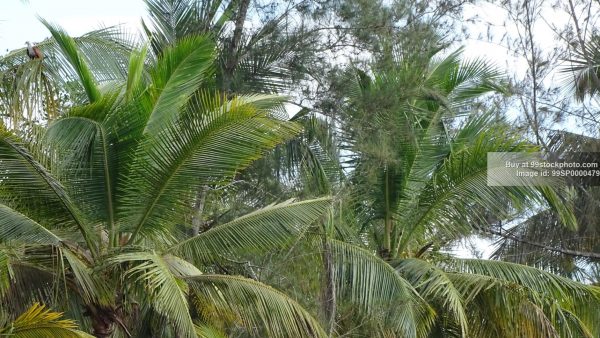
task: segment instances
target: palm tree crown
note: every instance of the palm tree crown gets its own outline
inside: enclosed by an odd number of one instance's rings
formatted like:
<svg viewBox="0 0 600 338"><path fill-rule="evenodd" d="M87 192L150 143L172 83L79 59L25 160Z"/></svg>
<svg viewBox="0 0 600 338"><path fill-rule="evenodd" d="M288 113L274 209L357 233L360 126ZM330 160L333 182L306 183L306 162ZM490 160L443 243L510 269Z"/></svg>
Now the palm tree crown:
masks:
<svg viewBox="0 0 600 338"><path fill-rule="evenodd" d="M194 337L210 329L210 311L228 312L240 328L256 334L303 336L321 335L320 326L307 311L282 293L258 282L239 277L217 275L203 268L243 248L256 253L282 245L304 232L329 206L328 198L299 202L288 202L269 206L191 238L185 228L196 190L203 185L221 186L266 151L298 133L299 126L278 117L282 100L275 96L251 95L232 97L215 91L213 69L215 48L208 38L192 35L167 48L153 61L148 61L146 46L131 53L126 81L109 83L101 87L74 41L57 26L44 22L76 74L85 95L84 102L70 109L66 115L49 125L46 132L26 142L6 130L0 134L0 161L3 165L0 189L0 257L4 258L0 276L11 271L12 278L0 285L3 307L17 313L34 298L61 309L99 337L118 335Z"/></svg>

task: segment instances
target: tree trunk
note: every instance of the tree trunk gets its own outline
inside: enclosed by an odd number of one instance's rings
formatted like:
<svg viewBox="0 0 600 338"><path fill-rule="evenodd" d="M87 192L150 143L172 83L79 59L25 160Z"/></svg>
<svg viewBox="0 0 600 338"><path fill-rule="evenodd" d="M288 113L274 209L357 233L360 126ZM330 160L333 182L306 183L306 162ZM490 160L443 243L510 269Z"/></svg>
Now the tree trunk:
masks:
<svg viewBox="0 0 600 338"><path fill-rule="evenodd" d="M381 258L388 261L391 257L392 241L393 225L391 211L391 200L390 175L389 171L390 167L386 164L385 173L385 185L384 189L385 199L384 213L385 211L384 220L384 229L383 246L380 252Z"/></svg>
<svg viewBox="0 0 600 338"><path fill-rule="evenodd" d="M236 17L233 35L227 49L225 68L223 74L223 78L222 89L227 92L232 90L231 86L233 78L233 74L238 63L238 48L242 36L244 23L246 19L248 8L249 8L250 0L241 0L239 6Z"/></svg>
<svg viewBox="0 0 600 338"><path fill-rule="evenodd" d="M111 337L115 330L114 314L112 310L94 306L87 306L87 315L89 315L91 319L93 331L93 336L100 338L107 338Z"/></svg>
<svg viewBox="0 0 600 338"><path fill-rule="evenodd" d="M336 305L336 288L333 269L333 260L330 244L325 236L323 238L323 261L325 273L325 280L322 297L323 297L323 310L327 326L328 335L330 337L335 327Z"/></svg>

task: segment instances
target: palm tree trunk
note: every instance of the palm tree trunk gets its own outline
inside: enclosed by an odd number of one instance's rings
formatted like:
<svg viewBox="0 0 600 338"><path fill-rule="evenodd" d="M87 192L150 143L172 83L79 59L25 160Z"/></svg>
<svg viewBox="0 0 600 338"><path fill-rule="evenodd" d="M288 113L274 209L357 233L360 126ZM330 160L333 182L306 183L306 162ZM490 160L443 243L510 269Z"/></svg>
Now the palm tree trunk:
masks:
<svg viewBox="0 0 600 338"><path fill-rule="evenodd" d="M385 199L385 207L384 214L385 212L384 221L384 239L383 248L380 253L381 257L385 260L387 260L390 258L391 250L391 241L393 224L392 223L390 203L391 196L390 195L389 168L385 168L385 185L384 189Z"/></svg>
<svg viewBox="0 0 600 338"><path fill-rule="evenodd" d="M115 330L115 323L113 319L113 315L110 310L99 307L93 306L88 306L86 313L90 316L92 324L93 332L93 336L100 338L107 338L111 337Z"/></svg>
<svg viewBox="0 0 600 338"><path fill-rule="evenodd" d="M323 261L325 274L325 278L323 292L323 310L327 326L328 336L331 336L335 327L336 305L336 288L333 269L333 260L330 243L327 241L327 237L323 236Z"/></svg>

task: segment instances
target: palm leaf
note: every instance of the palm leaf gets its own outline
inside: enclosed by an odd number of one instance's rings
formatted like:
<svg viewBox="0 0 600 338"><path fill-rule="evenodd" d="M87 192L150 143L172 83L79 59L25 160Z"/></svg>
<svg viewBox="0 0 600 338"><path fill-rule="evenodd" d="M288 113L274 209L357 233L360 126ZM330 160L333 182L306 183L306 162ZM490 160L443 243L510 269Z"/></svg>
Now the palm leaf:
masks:
<svg viewBox="0 0 600 338"><path fill-rule="evenodd" d="M94 102L100 98L100 93L93 75L84 59L82 57L74 40L61 28L48 22L40 18L40 20L50 32L62 50L64 55L70 63L84 88L89 102Z"/></svg>
<svg viewBox="0 0 600 338"><path fill-rule="evenodd" d="M29 244L33 243L51 245L58 245L63 240L50 230L24 215L15 210L10 208L6 205L0 204L0 242L16 242L24 244Z"/></svg>
<svg viewBox="0 0 600 338"><path fill-rule="evenodd" d="M211 263L227 254L242 251L256 254L265 250L279 247L300 236L330 207L330 197L297 202L290 201L278 204L271 205L236 219L228 223L218 226L187 240L183 241L168 249L168 252L177 253L199 264Z"/></svg>
<svg viewBox="0 0 600 338"><path fill-rule="evenodd" d="M129 64L127 82L125 93L126 100L131 100L139 95L140 89L146 87L144 82L146 73L145 64L148 50L148 46L144 45L140 50L133 50L129 60Z"/></svg>
<svg viewBox="0 0 600 338"><path fill-rule="evenodd" d="M467 100L477 98L483 94L493 92L500 93L504 93L506 89L502 82L504 74L483 59L476 59L465 61L460 60L464 48L459 48L443 59L430 66L432 69L426 81L426 85L435 88L441 89L442 95L446 96L449 102L453 102L453 105L463 103Z"/></svg>
<svg viewBox="0 0 600 338"><path fill-rule="evenodd" d="M567 304L575 302L591 303L600 301L600 288L586 285L535 268L508 262L492 261L469 259L455 259L448 262L446 267L451 271L479 274L492 277L521 285L541 294L545 294L549 297L563 301ZM566 299L565 295L570 295Z"/></svg>
<svg viewBox="0 0 600 338"><path fill-rule="evenodd" d="M145 132L156 134L166 122L171 122L178 117L177 114L186 103L193 93L197 91L201 85L211 78L214 48L210 40L205 37L194 36L180 40L177 45L169 48L162 53L155 67L149 71L152 79L152 86L149 91L152 108L149 114Z"/></svg>
<svg viewBox="0 0 600 338"><path fill-rule="evenodd" d="M0 75L2 86L0 93L0 101L7 110L11 124L11 128L15 130L26 127L19 125L24 122L38 122L57 118L69 102L89 102L77 70L73 67L71 55L64 52L61 44L51 37L37 44L44 54L44 59L30 60L26 57L25 49L19 49L0 57ZM117 81L122 79L126 72L123 62L127 60L132 43L123 33L114 27L108 27L90 32L80 37L72 38L75 46L71 46L71 52L75 48L79 56L88 67L94 78L100 82ZM57 27L53 26L59 30L58 34L65 33Z"/></svg>
<svg viewBox="0 0 600 338"><path fill-rule="evenodd" d="M466 306L464 297L453 284L451 279L447 276L445 272L437 267L423 260L417 259L403 259L395 266L401 275L414 286L422 297L432 303L442 304L444 308L451 312L454 319L459 324L462 336L466 336L469 331L468 326L469 320L465 310Z"/></svg>
<svg viewBox="0 0 600 338"><path fill-rule="evenodd" d="M76 116L80 115L94 115L84 110L78 114L72 113L69 117L58 120L49 127L45 135L45 140L53 151L54 157L54 171L64 184L70 195L77 203L79 209L85 211L89 220L94 222L107 224L111 248L114 244L116 233L115 197L116 189L116 138L104 123L95 121L91 118ZM103 114L107 114L106 110L111 110L112 104L102 105L98 108L103 110ZM95 103L104 102L106 96Z"/></svg>
<svg viewBox="0 0 600 338"><path fill-rule="evenodd" d="M544 300L516 285L493 278L474 274L460 274L448 273L447 275L465 299L467 316L471 329L470 334L479 337L558 337L558 333L550 319L544 312Z"/></svg>
<svg viewBox="0 0 600 338"><path fill-rule="evenodd" d="M213 304L218 308L236 314L242 326L255 335L262 335L272 337L323 337L327 336L317 321L295 301L284 294L268 286L256 281L236 276L208 275L191 276L186 279L194 291L196 296Z"/></svg>
<svg viewBox="0 0 600 338"><path fill-rule="evenodd" d="M132 167L132 172L128 179L130 190L123 206L129 224L135 226L129 230L133 232L132 241L140 231L146 236L159 229L164 231L181 219L183 212L191 207L191 199L195 194L195 187L211 184L219 184L260 157L263 153L296 133L298 128L294 124L273 118L268 110L259 108L274 100L261 97L245 97L222 101L220 96L205 94L201 110L186 112L181 121L168 127L158 137L148 139L142 144Z"/></svg>
<svg viewBox="0 0 600 338"><path fill-rule="evenodd" d="M11 277L12 271L10 265L11 260L6 247L2 244L0 244L0 298L5 297L10 288L12 280L12 275ZM0 326L2 323L4 312L0 310Z"/></svg>
<svg viewBox="0 0 600 338"><path fill-rule="evenodd" d="M196 333L199 338L227 338L227 336L223 333L211 327L203 325L204 326L196 326Z"/></svg>
<svg viewBox="0 0 600 338"><path fill-rule="evenodd" d="M501 218L507 218L526 204L535 205L548 205L556 210L568 227L576 227L576 221L570 208L560 196L560 188L522 186L518 187L509 186L505 187L487 186L487 152L504 151L512 152L519 151L535 151L533 147L515 135L507 136L507 131L498 125L493 129L489 129L489 115L479 118L474 118L460 131L452 142L452 148L448 155L436 170L428 184L420 193L418 204L409 215L402 215L402 221L406 230L403 232L400 247L402 251L415 234L424 235L429 227L452 238L470 233L473 225L481 224L485 216L472 210L484 210Z"/></svg>
<svg viewBox="0 0 600 338"><path fill-rule="evenodd" d="M387 263L371 252L354 245L335 240L329 240L333 257L334 271L334 278L341 297L348 297L353 302L360 306L361 310L372 316L381 316L385 325L392 328L396 334L411 337L424 337L429 330L434 314L432 310L425 302L411 284Z"/></svg>
<svg viewBox="0 0 600 338"><path fill-rule="evenodd" d="M596 34L592 34L589 39L583 45L577 45L573 52L571 59L566 60L569 64L563 67L561 72L565 74L563 82L566 86L562 86L573 90L575 97L578 101L583 101L587 96L592 97L596 96L600 90L596 81L600 74L600 37Z"/></svg>
<svg viewBox="0 0 600 338"><path fill-rule="evenodd" d="M188 305L188 289L186 283L180 278L176 276L176 272L181 272L181 269L173 270L171 260L167 257L162 257L150 252L133 252L121 254L107 259L107 265L126 264L131 264L126 272L126 276L130 282L129 288L138 288L144 291L140 294L146 294L146 299L152 306L157 313L166 317L172 322L178 333L183 337L191 338L196 337L195 327L189 312Z"/></svg>
<svg viewBox="0 0 600 338"><path fill-rule="evenodd" d="M0 328L0 335L5 335L17 338L92 338L94 337L76 329L77 325L71 320L65 319L61 319L63 313L54 312L37 303L35 303L25 312L18 317L8 327Z"/></svg>
<svg viewBox="0 0 600 338"><path fill-rule="evenodd" d="M65 259L73 275L73 283L77 286L76 291L87 304L108 305L114 303L114 296L110 285L90 267L91 263L82 253L70 248L61 248L59 255ZM61 277L58 273L55 278ZM64 273L64 271L59 271L59 273Z"/></svg>
<svg viewBox="0 0 600 338"><path fill-rule="evenodd" d="M4 60L0 60L0 80L1 85L0 96L0 102L3 108L2 116L8 122L12 130L23 132L27 122L42 121L46 119L52 119L57 117L60 109L61 101L58 95L57 82L46 69L47 67L42 60L34 60L24 64L8 65L2 65Z"/></svg>
<svg viewBox="0 0 600 338"><path fill-rule="evenodd" d="M594 337L600 332L600 326L597 320L597 314L600 309L600 288L579 283L535 268L507 262L460 259L455 259L446 263L445 270L484 275L500 280L518 284L558 304L564 323L557 326L570 324L570 330L586 332L591 332Z"/></svg>
<svg viewBox="0 0 600 338"><path fill-rule="evenodd" d="M586 310L572 307L572 300L576 303L581 300L574 300L572 294L568 291L561 294L564 290L553 285L543 292L538 289L538 285L532 284L529 276L546 282L545 286L549 286L548 279L557 277L529 267L516 265L497 267L499 262L479 260L471 260L468 265L486 266L486 269L478 269L476 273L471 272L447 274L464 298L467 304L468 316L475 335L485 337L492 337L491 332L499 333L500 328L508 328L519 327L519 329L501 333L508 338L517 335L529 337L592 337L595 323L587 322L586 317L597 309L598 299L597 294L590 300L596 304ZM553 282L564 283L576 283L567 279L559 280ZM505 278L509 273L520 278ZM504 272L487 274L493 270ZM491 321L480 321L484 318L491 318ZM578 288L586 289L581 283ZM497 310L502 303L502 311ZM577 315L583 315L580 319Z"/></svg>
<svg viewBox="0 0 600 338"><path fill-rule="evenodd" d="M153 48L156 54L160 55L165 48L174 44L184 37L205 32L210 24L216 10L220 5L222 1L173 0L169 1L145 0L149 15L152 31L146 27L148 37L152 43Z"/></svg>
<svg viewBox="0 0 600 338"><path fill-rule="evenodd" d="M0 201L39 223L53 227L65 227L71 225L76 226L85 240L88 247L94 255L97 241L92 241L93 235L80 212L73 203L62 185L41 165L33 157L18 140L9 134L3 133L0 137L0 160L4 166L3 179L0 183Z"/></svg>

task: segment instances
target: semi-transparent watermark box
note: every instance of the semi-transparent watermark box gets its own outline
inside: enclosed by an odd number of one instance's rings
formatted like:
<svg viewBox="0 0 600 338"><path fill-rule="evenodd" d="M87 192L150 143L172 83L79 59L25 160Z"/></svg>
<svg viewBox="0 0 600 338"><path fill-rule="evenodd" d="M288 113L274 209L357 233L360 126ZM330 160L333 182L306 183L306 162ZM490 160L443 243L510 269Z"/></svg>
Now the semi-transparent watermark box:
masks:
<svg viewBox="0 0 600 338"><path fill-rule="evenodd" d="M574 185L596 186L600 185L600 152L574 152L564 153L538 152L534 153L518 152L490 152L487 156L487 185L492 186L541 186Z"/></svg>

